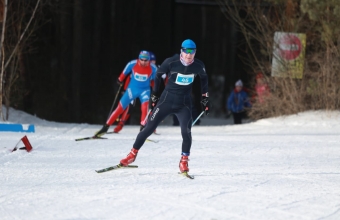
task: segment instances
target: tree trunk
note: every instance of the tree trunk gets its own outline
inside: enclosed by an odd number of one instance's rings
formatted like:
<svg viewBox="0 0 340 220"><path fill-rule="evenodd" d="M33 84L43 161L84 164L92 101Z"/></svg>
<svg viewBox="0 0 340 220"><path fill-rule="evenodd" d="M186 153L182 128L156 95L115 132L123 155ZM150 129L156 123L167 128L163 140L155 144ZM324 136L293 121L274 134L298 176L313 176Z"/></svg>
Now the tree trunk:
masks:
<svg viewBox="0 0 340 220"><path fill-rule="evenodd" d="M59 32L57 32L58 39L60 39L59 44L59 53L60 67L59 72L60 76L59 83L59 87L58 89L62 98L60 101L60 105L62 106L63 111L61 112L64 116L62 117L64 121L70 121L73 115L72 110L72 90L71 86L72 82L72 34L73 27L72 29L73 20L72 22L73 9L72 5L69 0L63 0L59 2L60 6L60 27Z"/></svg>
<svg viewBox="0 0 340 220"><path fill-rule="evenodd" d="M0 118L2 118L2 120L5 120L3 116L2 107L3 98L2 100L3 94L3 84L4 66L4 50L3 46L5 34L6 26L7 10L8 2L9 1L5 0L2 2L4 3L3 8L3 20L2 18L3 23L2 30L0 46L0 60L1 64L0 83Z"/></svg>
<svg viewBox="0 0 340 220"><path fill-rule="evenodd" d="M82 38L84 37L82 33L83 27L82 19L83 17L82 4L82 0L76 0L74 1L75 5L74 9L73 28L73 56L72 61L73 59L72 78L72 104L71 102L72 110L71 108L72 114L72 118L73 118L75 122L80 122L80 113L81 109L80 102L80 81L82 61L82 44L83 40Z"/></svg>
<svg viewBox="0 0 340 220"><path fill-rule="evenodd" d="M91 66L91 75L95 74L98 75L102 75L103 74L99 72L101 68L99 66L99 61L98 57L100 57L101 53L100 48L101 50L101 43L102 35L101 37L103 18L103 1L95 1L94 20L93 39L92 43L93 47L92 49ZM98 100L98 95L95 91L97 90L96 85L95 83L91 83L89 89L94 92L92 92L90 96L89 105L90 103L89 109L92 113L96 115L100 113L98 111L97 113L98 106L97 108L96 104ZM94 117L90 117L91 119Z"/></svg>

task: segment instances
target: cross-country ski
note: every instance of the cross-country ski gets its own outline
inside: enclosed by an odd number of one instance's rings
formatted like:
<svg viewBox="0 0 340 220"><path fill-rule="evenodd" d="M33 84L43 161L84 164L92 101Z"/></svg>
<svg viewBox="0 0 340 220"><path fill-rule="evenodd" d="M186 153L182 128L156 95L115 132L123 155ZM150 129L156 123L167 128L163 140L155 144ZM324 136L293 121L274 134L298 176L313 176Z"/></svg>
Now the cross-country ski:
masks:
<svg viewBox="0 0 340 220"><path fill-rule="evenodd" d="M116 164L118 165L111 166L103 169L95 170L97 173L101 173L117 169L133 168L138 168L138 166L137 165L133 165L123 166L120 164Z"/></svg>
<svg viewBox="0 0 340 220"><path fill-rule="evenodd" d="M89 136L91 137L78 138L74 140L77 141L90 140L103 139L108 139L104 137L93 136Z"/></svg>

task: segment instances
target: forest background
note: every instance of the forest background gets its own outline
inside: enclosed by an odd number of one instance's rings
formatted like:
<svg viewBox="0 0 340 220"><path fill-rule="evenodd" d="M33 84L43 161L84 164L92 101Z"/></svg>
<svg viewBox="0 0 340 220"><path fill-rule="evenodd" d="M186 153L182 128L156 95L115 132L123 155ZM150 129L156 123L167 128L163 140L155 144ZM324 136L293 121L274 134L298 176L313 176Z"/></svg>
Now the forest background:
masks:
<svg viewBox="0 0 340 220"><path fill-rule="evenodd" d="M196 57L205 63L208 74L213 117L225 117L225 101L237 80L242 78L252 97L256 74L262 71L270 89L270 95L264 104L254 101L249 116L255 119L299 112L314 109L339 109L339 92L339 28L338 24L340 3L335 0L318 1L312 0L245 0L241 1L227 0L169 0L165 1L153 0L144 1L140 0L121 1L105 0L96 1L88 0L61 0L57 1L41 0L15 1L1 0L0 14L1 28L1 52L0 103L19 109L45 119L62 122L99 123L105 122L118 88L116 80L128 61L137 58L139 50L149 50L155 53L159 65L166 58L179 52L181 42L188 37L196 42L198 48ZM304 75L302 79L271 77L271 64L273 48L273 36L276 31L303 33L307 35ZM5 120L9 116L3 115L1 120Z"/></svg>

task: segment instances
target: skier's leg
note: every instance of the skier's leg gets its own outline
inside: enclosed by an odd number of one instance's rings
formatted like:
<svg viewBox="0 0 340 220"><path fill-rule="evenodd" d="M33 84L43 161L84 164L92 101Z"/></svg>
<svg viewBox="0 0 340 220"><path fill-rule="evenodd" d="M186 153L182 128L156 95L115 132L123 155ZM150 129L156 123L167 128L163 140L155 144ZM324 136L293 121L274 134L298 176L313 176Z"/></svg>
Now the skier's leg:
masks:
<svg viewBox="0 0 340 220"><path fill-rule="evenodd" d="M119 103L117 108L115 110L111 115L107 121L106 123L107 125L111 125L115 122L119 115L121 115L125 109L126 109L129 104L134 98L135 97L131 96L128 95L132 93L130 88L129 87L122 97Z"/></svg>
<svg viewBox="0 0 340 220"><path fill-rule="evenodd" d="M163 119L167 116L172 113L172 102L166 102L167 98L166 99L167 95L165 94L166 95L162 95L158 103L151 114L144 129L142 131L141 130L137 136L130 153L124 158L119 162L124 166L126 166L134 161L140 148L141 148L147 138L151 135L154 130Z"/></svg>
<svg viewBox="0 0 340 220"><path fill-rule="evenodd" d="M145 119L147 115L148 109L149 101L147 101L141 104L141 119L140 124L144 126Z"/></svg>
<svg viewBox="0 0 340 220"><path fill-rule="evenodd" d="M176 113L176 115L179 120L183 142L182 143L182 154L188 156L189 156L192 142L191 131L192 121L192 117L191 108L190 108L187 106L186 106Z"/></svg>
<svg viewBox="0 0 340 220"><path fill-rule="evenodd" d="M130 104L123 112L120 117L120 120L118 124L114 129L114 133L117 133L122 130L123 127L125 123L129 116L128 111L129 113L130 106Z"/></svg>
<svg viewBox="0 0 340 220"><path fill-rule="evenodd" d="M147 121L147 123L143 130L138 134L135 142L133 146L133 148L138 149L140 149L144 143L146 139L150 136L157 127L159 123L161 123L164 119L166 117L172 112L171 110L171 106L170 106L166 104L160 104L162 105L157 105Z"/></svg>
<svg viewBox="0 0 340 220"><path fill-rule="evenodd" d="M166 116L170 114L171 113L167 113L170 112L170 107L166 107L164 104L163 109L161 106L156 108L153 114L151 114L150 119L146 125L146 127L138 134L135 142L133 145L133 147L128 155L119 162L124 166L126 166L135 161L137 154L139 150L142 146L147 138L151 135L153 131L158 125Z"/></svg>
<svg viewBox="0 0 340 220"><path fill-rule="evenodd" d="M188 164L190 152L191 147L192 143L191 129L192 123L192 117L191 106L186 106L176 113L177 119L178 117L181 128L181 132L183 140L182 145L182 155L180 160L179 165L180 172L188 172L189 170Z"/></svg>
<svg viewBox="0 0 340 220"><path fill-rule="evenodd" d="M132 102L131 101L128 107L127 106L128 112L127 110L126 115L122 115L123 125L124 126L128 120L132 112L132 110L135 106L136 100L135 98Z"/></svg>
<svg viewBox="0 0 340 220"><path fill-rule="evenodd" d="M144 90L144 91L140 93L139 98L141 105L141 115L140 124L144 126L145 126L144 121L145 123L145 118L147 114L148 110L149 101L150 97L150 89L148 89Z"/></svg>
<svg viewBox="0 0 340 220"><path fill-rule="evenodd" d="M95 133L95 136L99 137L103 135L107 132L109 128L115 121L118 117L118 116L122 114L124 110L134 98L133 96L129 96L128 93L132 94L130 88L128 88L129 92L125 92L120 101L117 107L114 112L110 115L109 119L107 120L104 126L100 130Z"/></svg>
<svg viewBox="0 0 340 220"><path fill-rule="evenodd" d="M118 106L114 111L109 118L106 123L107 125L111 125L115 122L118 117L118 116L122 114L124 110L124 107L123 107L121 102L119 102Z"/></svg>

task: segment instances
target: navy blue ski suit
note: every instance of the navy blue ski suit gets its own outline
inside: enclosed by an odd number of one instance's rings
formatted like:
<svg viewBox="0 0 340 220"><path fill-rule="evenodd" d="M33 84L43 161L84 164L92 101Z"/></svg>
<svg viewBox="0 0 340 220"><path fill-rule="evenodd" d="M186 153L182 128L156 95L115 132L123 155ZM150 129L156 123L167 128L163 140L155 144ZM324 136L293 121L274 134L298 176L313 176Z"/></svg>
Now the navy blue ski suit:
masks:
<svg viewBox="0 0 340 220"><path fill-rule="evenodd" d="M197 76L200 77L201 85L201 93L196 95L200 95L208 93L208 79L203 62L195 58L193 63L187 66L183 65L180 59L180 55L177 54L172 57L166 59L157 71L153 93L155 95L159 97L160 93L159 88L162 81L162 75L166 74L168 78L168 81L163 91L157 104L153 110L144 129L139 133L133 146L134 148L139 150L142 146L147 138L151 135L161 121L171 114L175 114L179 121L181 128L181 132L183 140L182 145L182 152L189 156L192 142L191 132L192 120L191 106L192 102L191 98L191 94L193 82Z"/></svg>

